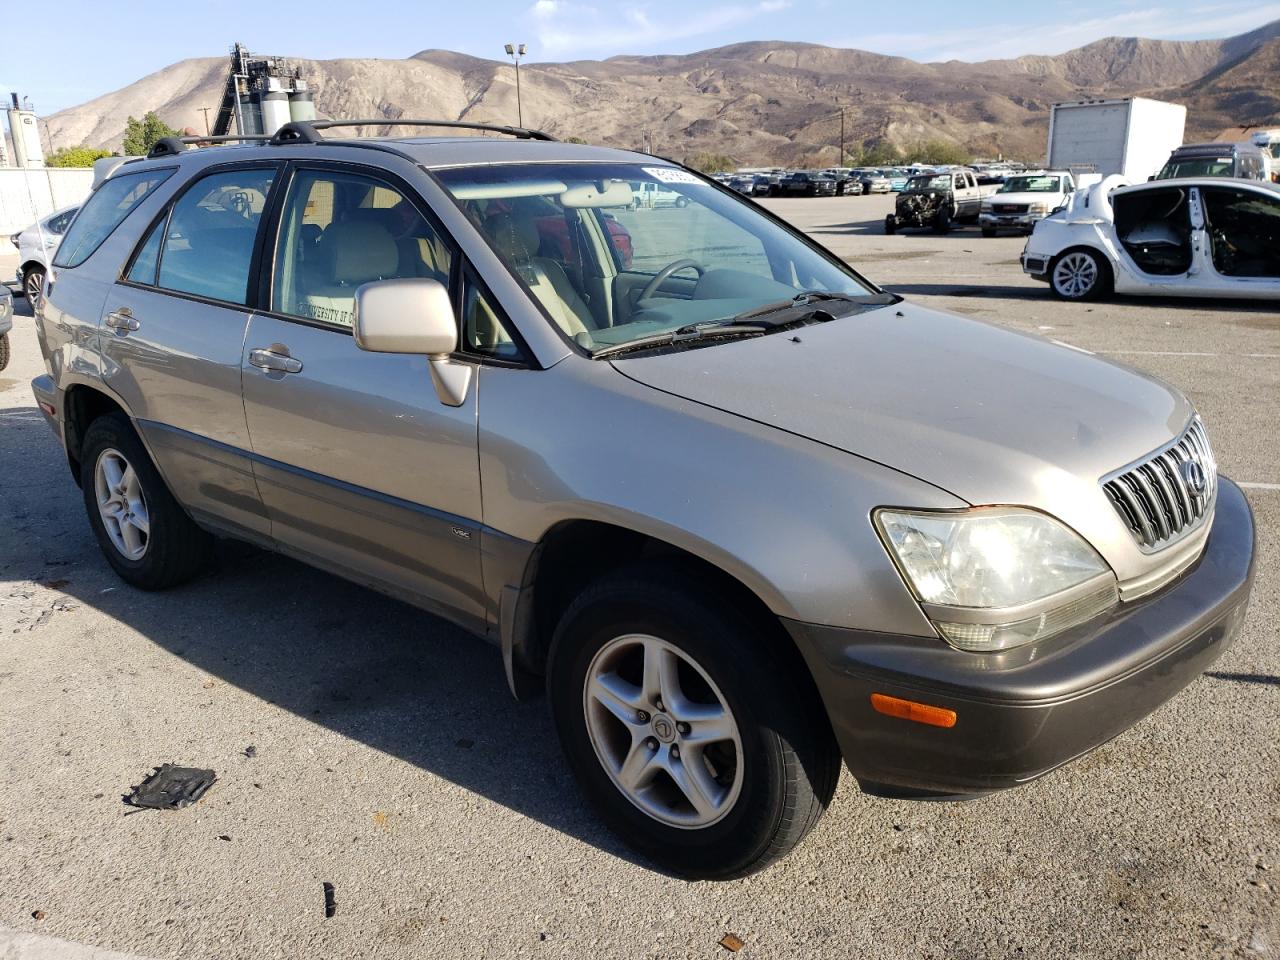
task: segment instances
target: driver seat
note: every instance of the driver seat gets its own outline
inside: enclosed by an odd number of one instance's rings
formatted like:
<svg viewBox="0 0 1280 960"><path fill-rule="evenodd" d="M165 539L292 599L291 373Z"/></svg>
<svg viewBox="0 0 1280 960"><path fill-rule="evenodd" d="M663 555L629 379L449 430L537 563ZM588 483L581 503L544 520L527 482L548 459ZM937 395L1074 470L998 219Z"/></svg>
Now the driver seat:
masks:
<svg viewBox="0 0 1280 960"><path fill-rule="evenodd" d="M534 256L540 241L536 221L501 212L486 220L486 227L498 250L522 278L556 324L570 339L581 333L589 333L590 308L578 293L559 263L549 258Z"/></svg>

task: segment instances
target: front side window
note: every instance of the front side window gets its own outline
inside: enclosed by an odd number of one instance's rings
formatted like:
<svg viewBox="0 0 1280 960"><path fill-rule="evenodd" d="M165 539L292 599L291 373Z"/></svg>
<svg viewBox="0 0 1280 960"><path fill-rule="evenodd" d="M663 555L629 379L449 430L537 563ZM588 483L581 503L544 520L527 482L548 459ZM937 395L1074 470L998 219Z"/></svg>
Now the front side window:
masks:
<svg viewBox="0 0 1280 960"><path fill-rule="evenodd" d="M160 249L156 285L162 288L237 304L247 303L249 276L257 230L275 174L275 169L248 169L213 174L200 179L177 200L170 212L163 242ZM139 259L148 252L146 243Z"/></svg>
<svg viewBox="0 0 1280 960"><path fill-rule="evenodd" d="M102 183L86 202L59 247L54 265L60 267L75 267L84 262L149 194L175 171L171 168L118 175Z"/></svg>
<svg viewBox="0 0 1280 960"><path fill-rule="evenodd" d="M451 254L439 235L401 192L381 180L358 174L330 171L302 170L293 178L286 200L276 248L271 307L276 312L348 328L352 327L355 290L362 284L382 279L422 277L448 284Z"/></svg>
<svg viewBox="0 0 1280 960"><path fill-rule="evenodd" d="M1224 187L1201 188L1214 268L1220 275L1232 277L1280 277L1280 199L1258 191Z"/></svg>
<svg viewBox="0 0 1280 960"><path fill-rule="evenodd" d="M884 304L895 299L872 290L839 261L814 247L794 232L766 216L757 206L674 167L580 163L477 166L437 170L438 178L550 320L566 336L592 354L695 325L728 323L741 314L780 303L789 309L798 295L830 294L833 313ZM652 206L635 200L659 191L674 195L676 202Z"/></svg>

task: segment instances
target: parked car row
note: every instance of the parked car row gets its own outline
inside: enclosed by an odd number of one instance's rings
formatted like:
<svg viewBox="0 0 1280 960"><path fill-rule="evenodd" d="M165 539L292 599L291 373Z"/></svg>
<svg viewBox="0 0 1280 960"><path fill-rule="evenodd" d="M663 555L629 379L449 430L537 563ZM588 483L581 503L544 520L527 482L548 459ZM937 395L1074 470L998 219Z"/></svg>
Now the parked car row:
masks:
<svg viewBox="0 0 1280 960"><path fill-rule="evenodd" d="M78 206L70 206L56 211L9 238L18 251L19 259L15 277L23 294L34 304L39 298L49 266L65 233L79 208Z"/></svg>

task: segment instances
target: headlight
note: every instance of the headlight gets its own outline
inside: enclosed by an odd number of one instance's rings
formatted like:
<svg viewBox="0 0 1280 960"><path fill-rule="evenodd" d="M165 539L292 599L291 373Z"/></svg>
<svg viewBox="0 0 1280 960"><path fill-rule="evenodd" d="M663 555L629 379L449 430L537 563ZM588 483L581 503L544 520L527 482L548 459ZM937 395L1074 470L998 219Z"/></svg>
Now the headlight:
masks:
<svg viewBox="0 0 1280 960"><path fill-rule="evenodd" d="M1050 210L1049 204L1042 202L1036 202L1029 205L1028 210L1030 214L1044 215L1048 214Z"/></svg>
<svg viewBox="0 0 1280 960"><path fill-rule="evenodd" d="M935 627L954 646L967 651L999 651L1045 638L1098 615L1116 604L1118 596L1114 574L1093 548L1077 534L1053 518L1028 509L993 507L954 513L936 513L878 510L874 519L880 535L906 581Z"/></svg>
<svg viewBox="0 0 1280 960"><path fill-rule="evenodd" d="M982 199L980 206L980 212L991 212L994 203L989 199Z"/></svg>

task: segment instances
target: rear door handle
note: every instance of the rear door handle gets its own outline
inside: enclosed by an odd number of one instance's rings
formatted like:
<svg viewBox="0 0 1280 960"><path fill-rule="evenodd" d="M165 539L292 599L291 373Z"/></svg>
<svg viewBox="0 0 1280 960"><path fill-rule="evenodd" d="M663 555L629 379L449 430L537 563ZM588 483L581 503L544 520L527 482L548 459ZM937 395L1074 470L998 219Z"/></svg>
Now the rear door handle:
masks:
<svg viewBox="0 0 1280 960"><path fill-rule="evenodd" d="M299 373L303 368L302 362L281 351L280 345L273 345L273 348L262 348L252 349L249 353L249 363L264 370L285 373Z"/></svg>
<svg viewBox="0 0 1280 960"><path fill-rule="evenodd" d="M107 314L104 321L107 326L115 330L122 335L140 329L140 322L134 317L129 309L125 307L111 312Z"/></svg>

